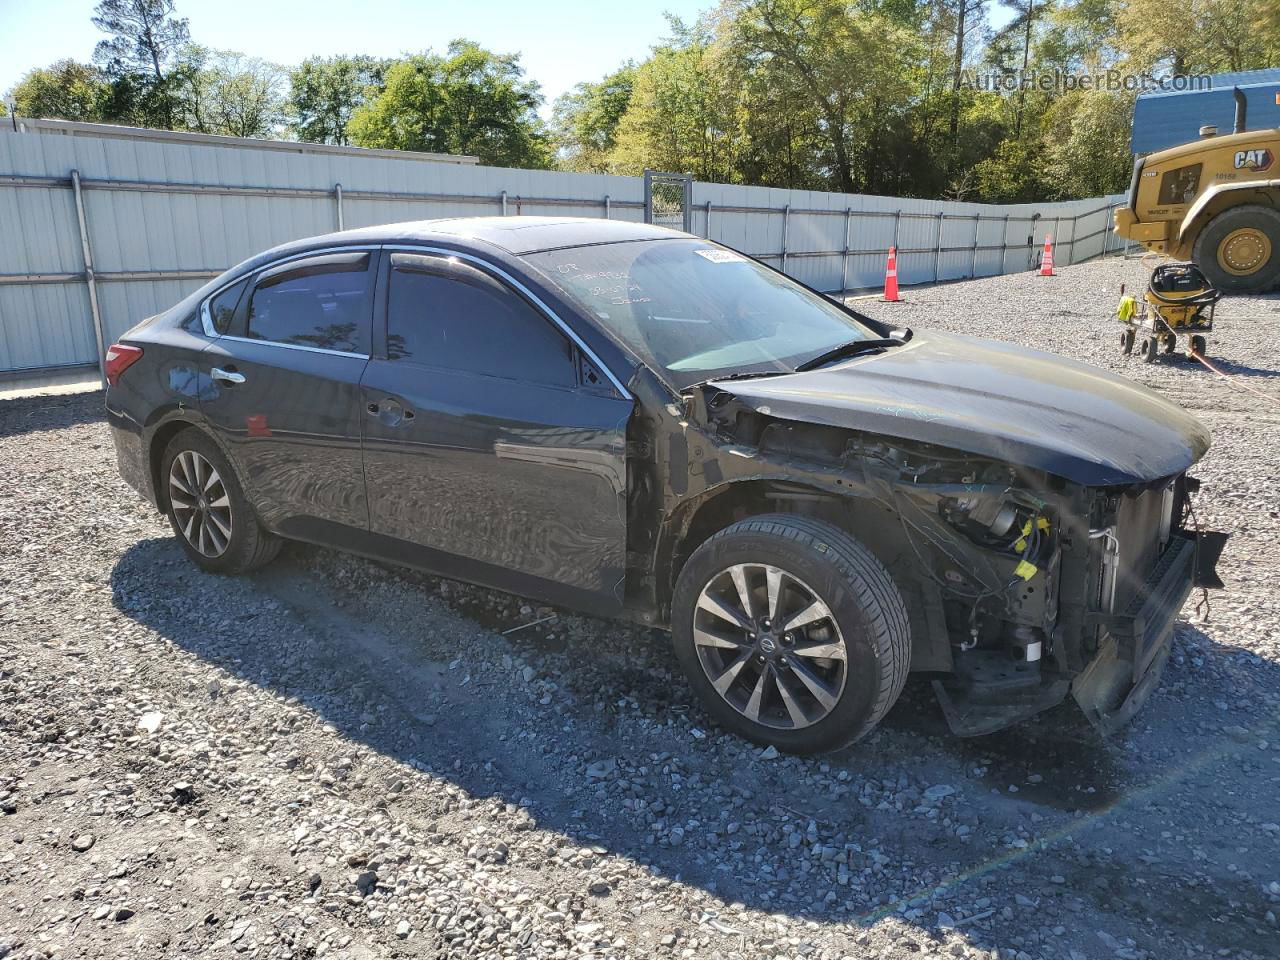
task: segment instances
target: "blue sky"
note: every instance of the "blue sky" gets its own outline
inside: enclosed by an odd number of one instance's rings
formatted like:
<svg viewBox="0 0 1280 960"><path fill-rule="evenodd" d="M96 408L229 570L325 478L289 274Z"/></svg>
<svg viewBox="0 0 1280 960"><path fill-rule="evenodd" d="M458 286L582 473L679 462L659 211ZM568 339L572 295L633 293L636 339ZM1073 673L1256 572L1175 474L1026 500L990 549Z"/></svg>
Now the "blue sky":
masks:
<svg viewBox="0 0 1280 960"><path fill-rule="evenodd" d="M465 36L499 52L520 52L528 75L540 83L548 102L581 80L596 80L628 58L642 59L667 32L664 10L690 21L716 0L612 0L338 0L176 0L177 12L189 19L192 39L213 48L230 49L291 66L308 56L356 52L387 57L432 47L442 50L451 39ZM0 92L7 90L30 69L66 57L88 61L101 34L89 21L96 0L0 0Z"/></svg>

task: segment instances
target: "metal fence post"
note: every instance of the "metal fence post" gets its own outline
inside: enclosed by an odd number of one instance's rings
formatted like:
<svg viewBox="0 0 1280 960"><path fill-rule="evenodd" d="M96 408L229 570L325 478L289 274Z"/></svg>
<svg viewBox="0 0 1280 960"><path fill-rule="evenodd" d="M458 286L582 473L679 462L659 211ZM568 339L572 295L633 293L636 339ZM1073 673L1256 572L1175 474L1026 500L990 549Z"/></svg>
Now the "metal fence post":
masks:
<svg viewBox="0 0 1280 960"><path fill-rule="evenodd" d="M789 204L784 207L783 214L784 218L783 225L782 245L781 254L781 269L785 272L787 260L787 254L790 214L790 206Z"/></svg>
<svg viewBox="0 0 1280 960"><path fill-rule="evenodd" d="M610 196L606 194L603 201L604 205L604 219L611 219L611 203Z"/></svg>
<svg viewBox="0 0 1280 960"><path fill-rule="evenodd" d="M940 278L940 260L942 249L943 226L945 217L945 212L940 211L937 216L938 222L934 261L934 283L938 282Z"/></svg>
<svg viewBox="0 0 1280 960"><path fill-rule="evenodd" d="M980 214L975 214L975 231L971 263L971 270L970 274L971 278L976 278L976 266L978 254L982 218Z"/></svg>
<svg viewBox="0 0 1280 960"><path fill-rule="evenodd" d="M1071 239L1064 242L1068 248L1067 265L1073 265L1075 252L1075 238L1077 222L1077 218L1073 216L1070 220L1071 230Z"/></svg>
<svg viewBox="0 0 1280 960"><path fill-rule="evenodd" d="M508 215L508 198L507 191L503 190L500 194L501 215L504 217Z"/></svg>
<svg viewBox="0 0 1280 960"><path fill-rule="evenodd" d="M85 277L97 348L97 362L103 387L107 387L105 364L105 340L102 320L96 287L96 282L80 176L78 170L72 169L71 176L83 257Z"/></svg>
<svg viewBox="0 0 1280 960"><path fill-rule="evenodd" d="M1110 230L1106 228L1112 221L1112 214L1114 207L1108 204L1104 211L1104 218L1102 249L1101 248L1100 259L1106 259Z"/></svg>
<svg viewBox="0 0 1280 960"><path fill-rule="evenodd" d="M1003 219L1003 230L1001 240L1001 260L1000 269L997 275L1002 275L1006 273L1007 267L1008 231L1008 227L1010 216L1007 212Z"/></svg>
<svg viewBox="0 0 1280 960"><path fill-rule="evenodd" d="M894 223L893 237L891 246L895 248L899 245L900 231L900 227L902 216L902 210L898 209L895 214Z"/></svg>
<svg viewBox="0 0 1280 960"><path fill-rule="evenodd" d="M845 223L844 240L841 270L841 292L848 290L848 272L850 249L852 214L852 208L847 206L845 214Z"/></svg>
<svg viewBox="0 0 1280 960"><path fill-rule="evenodd" d="M334 191L336 207L337 227L340 232L345 229L344 223L343 194L342 185L339 183L335 183Z"/></svg>
<svg viewBox="0 0 1280 960"><path fill-rule="evenodd" d="M710 240L711 236L712 212L712 200L707 200L705 206L706 210L705 217L705 238Z"/></svg>

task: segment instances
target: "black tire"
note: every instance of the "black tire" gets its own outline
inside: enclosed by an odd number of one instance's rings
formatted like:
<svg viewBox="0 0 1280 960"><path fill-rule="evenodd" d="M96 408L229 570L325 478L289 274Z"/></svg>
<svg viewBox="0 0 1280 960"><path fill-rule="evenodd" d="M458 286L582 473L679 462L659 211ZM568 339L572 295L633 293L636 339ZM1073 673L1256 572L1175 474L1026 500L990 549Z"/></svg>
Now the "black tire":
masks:
<svg viewBox="0 0 1280 960"><path fill-rule="evenodd" d="M191 428L182 431L171 440L162 456L159 480L165 492L166 513L177 540L192 561L207 571L232 575L250 572L267 564L280 552L282 541L262 527L244 494L234 470L216 443L199 429ZM227 502L230 519L230 535L223 550L215 556L206 555L194 546L185 533L178 506L169 494L169 479L176 459L187 451L196 454L215 469Z"/></svg>
<svg viewBox="0 0 1280 960"><path fill-rule="evenodd" d="M883 718L900 694L910 666L910 630L905 604L888 571L869 550L850 535L826 523L799 516L779 514L758 516L731 525L699 546L679 574L672 606L672 635L677 658L709 713L724 727L748 739L791 753L808 754L834 749L861 738ZM718 693L705 668L694 638L695 617L706 614L697 607L704 590L736 564L780 567L797 586L807 588L827 607L845 652L843 683L834 705L811 725L783 728L752 720ZM795 658L789 668L784 655L777 670L795 670L795 663L823 663ZM749 685L748 667L742 667L742 678Z"/></svg>
<svg viewBox="0 0 1280 960"><path fill-rule="evenodd" d="M1135 340L1135 332L1131 329L1127 329L1120 334L1120 346L1123 354L1128 355L1132 353Z"/></svg>
<svg viewBox="0 0 1280 960"><path fill-rule="evenodd" d="M1213 285L1224 292L1260 292L1268 289L1280 282L1280 211L1266 206L1251 204L1231 208L1217 215L1202 229L1193 246L1193 259ZM1224 241L1234 233L1245 229L1257 231L1266 237L1270 245L1269 256L1247 275L1241 275L1227 271L1219 261L1219 251Z"/></svg>
<svg viewBox="0 0 1280 960"><path fill-rule="evenodd" d="M1139 354L1143 362L1150 363L1154 361L1159 349L1159 342L1153 337L1144 337L1139 346Z"/></svg>
<svg viewBox="0 0 1280 960"><path fill-rule="evenodd" d="M1205 356L1206 346L1207 346L1205 336L1196 334L1190 338L1190 343L1189 352L1194 355Z"/></svg>

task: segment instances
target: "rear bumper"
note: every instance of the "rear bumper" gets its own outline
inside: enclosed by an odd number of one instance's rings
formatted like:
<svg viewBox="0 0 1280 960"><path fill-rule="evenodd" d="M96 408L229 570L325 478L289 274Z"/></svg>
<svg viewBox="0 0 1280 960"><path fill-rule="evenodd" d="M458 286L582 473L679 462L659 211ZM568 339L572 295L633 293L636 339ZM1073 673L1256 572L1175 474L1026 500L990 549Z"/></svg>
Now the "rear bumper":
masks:
<svg viewBox="0 0 1280 960"><path fill-rule="evenodd" d="M115 414L108 408L108 421L116 454L117 464L120 475L130 486L155 506L155 498L141 435L133 423L126 418Z"/></svg>
<svg viewBox="0 0 1280 960"><path fill-rule="evenodd" d="M1143 588L1137 591L1127 608L1118 614L1096 616L1092 621L1104 627L1103 640L1096 656L1072 682L1070 690L1087 717L1100 731L1111 732L1125 724L1141 707L1158 683L1169 653L1177 616L1194 585L1220 586L1214 567L1225 537L1219 534L1179 534L1175 535L1150 574Z"/></svg>

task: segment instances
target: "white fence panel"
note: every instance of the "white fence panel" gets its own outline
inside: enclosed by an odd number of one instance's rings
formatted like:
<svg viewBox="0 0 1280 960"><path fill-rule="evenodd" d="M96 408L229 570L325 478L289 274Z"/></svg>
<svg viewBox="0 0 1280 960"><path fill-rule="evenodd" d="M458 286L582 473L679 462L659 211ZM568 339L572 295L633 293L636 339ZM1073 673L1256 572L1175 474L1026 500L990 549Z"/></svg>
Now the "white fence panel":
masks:
<svg viewBox="0 0 1280 960"><path fill-rule="evenodd" d="M483 167L408 154L266 143L39 121L16 133L0 128L0 373L99 363L84 251L71 177L78 173L105 344L143 318L165 308L229 266L278 243L337 230L398 221L481 215L568 215L640 221L645 218L642 178ZM912 284L1023 270L1035 264L1046 233L1054 234L1056 262L1065 265L1107 252L1112 198L1055 204L999 206L704 183L693 184L691 231L758 257L815 288L833 292L882 284L887 249L897 246L901 283Z"/></svg>

